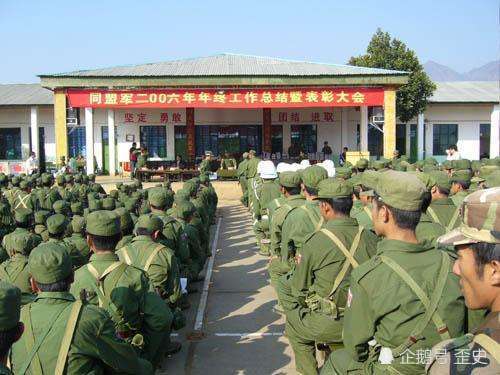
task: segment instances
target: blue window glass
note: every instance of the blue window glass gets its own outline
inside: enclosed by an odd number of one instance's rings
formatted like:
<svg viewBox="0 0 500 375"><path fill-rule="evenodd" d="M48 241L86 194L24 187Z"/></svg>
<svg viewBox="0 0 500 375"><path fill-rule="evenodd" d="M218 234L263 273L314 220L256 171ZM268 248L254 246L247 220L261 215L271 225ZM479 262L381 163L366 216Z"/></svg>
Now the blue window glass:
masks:
<svg viewBox="0 0 500 375"><path fill-rule="evenodd" d="M433 155L446 155L446 149L451 145L456 145L458 138L458 124L433 124Z"/></svg>
<svg viewBox="0 0 500 375"><path fill-rule="evenodd" d="M17 160L22 159L21 142L21 128L0 128L0 159L9 160Z"/></svg>
<svg viewBox="0 0 500 375"><path fill-rule="evenodd" d="M149 157L153 157L166 158L167 154L166 149L166 126L140 126L140 143L141 147L145 147L148 151Z"/></svg>
<svg viewBox="0 0 500 375"><path fill-rule="evenodd" d="M86 158L86 140L85 127L68 127L67 131L68 139L68 149L69 157L77 157L79 154Z"/></svg>

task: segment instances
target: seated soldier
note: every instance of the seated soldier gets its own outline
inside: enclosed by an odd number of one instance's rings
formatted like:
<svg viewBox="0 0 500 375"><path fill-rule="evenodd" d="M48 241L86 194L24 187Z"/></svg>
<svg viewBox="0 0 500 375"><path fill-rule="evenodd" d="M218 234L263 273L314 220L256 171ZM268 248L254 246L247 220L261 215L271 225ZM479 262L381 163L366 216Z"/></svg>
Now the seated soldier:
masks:
<svg viewBox="0 0 500 375"><path fill-rule="evenodd" d="M81 255L85 258L85 264L90 256L90 250L86 241L85 234L85 224L86 226L85 220L82 216L74 215L71 221L72 233L70 237L64 238L64 242L66 242L77 249Z"/></svg>
<svg viewBox="0 0 500 375"><path fill-rule="evenodd" d="M500 187L476 192L465 198L462 216L462 226L439 238L439 243L444 246L455 246L458 256L453 268L453 272L460 277L461 285L467 307L473 310L486 309L490 312L482 324L471 333L461 337L441 342L433 348L426 370L428 374L500 374L500 236Z"/></svg>
<svg viewBox="0 0 500 375"><path fill-rule="evenodd" d="M31 277L31 285L37 296L33 303L22 307L21 318L25 325L25 333L12 348L11 361L13 372L17 374L31 373L46 374L106 373L112 371L133 374L153 374L151 363L139 358L132 347L116 337L113 325L106 312L83 301L75 299L68 291L73 278L73 273L71 259L64 249L56 243L43 243L31 252L29 259L29 266Z"/></svg>
<svg viewBox="0 0 500 375"><path fill-rule="evenodd" d="M9 353L13 344L21 338L24 330L24 326L20 319L21 293L18 288L4 281L0 281L0 374L7 375L11 375L12 373L6 365L9 361Z"/></svg>
<svg viewBox="0 0 500 375"><path fill-rule="evenodd" d="M84 255L78 251L76 247L72 243L64 241L66 231L69 226L69 221L64 215L60 214L56 214L51 216L47 220L47 229L49 238L47 243L57 243L61 245L67 251L71 258L73 266L75 270L85 264L87 261Z"/></svg>

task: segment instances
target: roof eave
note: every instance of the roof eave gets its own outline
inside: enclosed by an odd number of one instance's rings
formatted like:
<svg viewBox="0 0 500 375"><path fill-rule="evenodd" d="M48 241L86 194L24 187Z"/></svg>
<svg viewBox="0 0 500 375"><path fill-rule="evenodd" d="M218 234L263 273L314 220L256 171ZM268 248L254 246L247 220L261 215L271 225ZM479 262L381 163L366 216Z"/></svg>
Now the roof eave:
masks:
<svg viewBox="0 0 500 375"><path fill-rule="evenodd" d="M389 75L382 75L306 76L195 76L187 76L130 77L124 76L116 77L80 77L40 75L41 85L52 90L71 87L79 88L94 87L103 87L107 88L120 87L191 87L212 86L216 87L227 86L290 86L309 86L350 85L381 85L400 86L408 83L408 75L403 73Z"/></svg>

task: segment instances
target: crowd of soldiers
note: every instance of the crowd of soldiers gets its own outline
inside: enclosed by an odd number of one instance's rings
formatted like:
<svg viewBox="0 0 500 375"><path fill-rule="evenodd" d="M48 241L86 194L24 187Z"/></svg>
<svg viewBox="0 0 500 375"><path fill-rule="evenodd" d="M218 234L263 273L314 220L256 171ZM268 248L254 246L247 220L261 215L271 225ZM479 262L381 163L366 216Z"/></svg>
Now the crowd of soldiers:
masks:
<svg viewBox="0 0 500 375"><path fill-rule="evenodd" d="M207 174L203 173L198 177L184 182L182 188L175 193L168 182L146 189L137 180L131 184L118 183L108 194L92 175L62 174L55 178L50 174L8 176L0 173L0 237L2 245L0 249L0 374L62 374L107 373L151 374L160 367L165 357L180 350L181 344L170 340L172 330L178 330L185 325L184 311L190 307L186 294L196 292L194 285L210 254L208 245L209 229L214 217L218 199Z"/></svg>
<svg viewBox="0 0 500 375"><path fill-rule="evenodd" d="M244 154L237 171L243 195L241 200L252 214L257 245L261 254L269 257L268 271L279 302L273 309L286 317L285 334L294 350L296 370L302 374L414 374L500 374L500 158L477 161L458 160L439 163L432 157L411 164L405 157L372 161L364 159L336 168L329 159L312 166L307 159L298 164L279 163L276 167L272 161L259 159L253 150ZM318 369L317 353L326 358L322 367Z"/></svg>

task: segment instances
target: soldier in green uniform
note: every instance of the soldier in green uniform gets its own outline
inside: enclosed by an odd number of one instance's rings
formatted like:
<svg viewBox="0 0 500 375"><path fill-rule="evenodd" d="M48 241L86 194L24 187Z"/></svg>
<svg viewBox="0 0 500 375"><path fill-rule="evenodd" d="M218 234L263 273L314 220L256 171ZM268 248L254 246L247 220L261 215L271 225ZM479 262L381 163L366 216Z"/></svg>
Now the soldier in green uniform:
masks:
<svg viewBox="0 0 500 375"><path fill-rule="evenodd" d="M427 213L433 221L443 226L448 232L460 224L459 215L459 211L452 200L449 196L452 184L449 177L447 176L446 172L440 171L433 171L428 174L434 182L433 186L431 189L432 200L430 205L427 210Z"/></svg>
<svg viewBox="0 0 500 375"><path fill-rule="evenodd" d="M37 246L41 241L41 237L33 233L32 234L33 216L33 212L29 209L17 209L14 214L14 218L16 226L15 230L11 233L4 236L3 241L3 246L5 249L5 242L9 237L11 235L18 235L27 237L31 243L36 244L33 246Z"/></svg>
<svg viewBox="0 0 500 375"><path fill-rule="evenodd" d="M377 172L370 170L366 170L361 175L355 187L356 190L354 195L353 208L350 214L351 217L357 220L358 224L369 230L373 230L373 224L371 216L371 209L374 190L378 176Z"/></svg>
<svg viewBox="0 0 500 375"><path fill-rule="evenodd" d="M322 370L322 374L344 374L350 371L362 374L385 374L390 373L421 374L425 367L418 354L426 351L441 340L463 334L466 315L464 301L459 288L458 279L452 272L452 261L448 253L437 249L429 244L419 244L414 231L420 219L423 195L426 189L416 176L405 172L387 171L380 174L375 191L372 210L373 223L376 233L385 238L378 243L376 256L356 268L351 275L344 320L344 349L333 351Z"/></svg>
<svg viewBox="0 0 500 375"><path fill-rule="evenodd" d="M232 157L226 152L221 160L221 169L231 170L235 170L237 165L236 160Z"/></svg>
<svg viewBox="0 0 500 375"><path fill-rule="evenodd" d="M13 372L22 374L26 372L41 374L103 373L112 371L132 374L152 373L151 364L138 358L133 348L116 337L113 324L104 310L89 305L81 300L76 300L68 291L73 278L72 264L69 256L57 243L40 244L30 255L29 262L32 288L37 294L35 301L21 309L21 319L26 327L22 337L12 348L11 360Z"/></svg>
<svg viewBox="0 0 500 375"><path fill-rule="evenodd" d="M47 219L47 229L49 238L47 243L57 243L61 245L61 247L65 248L67 252L70 256L72 261L73 266L75 270L83 265L87 263L87 258L81 253L77 249L71 242L67 242L63 241L65 237L65 233L67 229L70 225L69 221L64 215L60 214L54 214Z"/></svg>
<svg viewBox="0 0 500 375"><path fill-rule="evenodd" d="M121 262L115 252L115 248L121 236L119 217L112 211L97 211L89 214L87 221L87 240L92 253L89 263L75 272L75 280L71 286L71 293L75 296L79 296L83 292L91 304L98 305L106 309L114 322L117 335L135 345L142 348L144 357L152 362L154 366L158 365L168 345L172 318L172 312L160 297L152 290L146 273L139 269Z"/></svg>
<svg viewBox="0 0 500 375"><path fill-rule="evenodd" d="M248 161L248 152L244 152L242 156L242 160L239 164L237 170L237 175L239 180L239 184L241 188L242 192L242 194L241 201L244 206L248 207L248 186L246 176L246 172Z"/></svg>
<svg viewBox="0 0 500 375"><path fill-rule="evenodd" d="M468 189L469 189L471 183L472 173L469 169L465 170L460 170L454 171L451 177L451 191L450 189L451 198L456 207L459 207L464 199L469 193Z"/></svg>
<svg viewBox="0 0 500 375"><path fill-rule="evenodd" d="M487 309L489 313L482 325L472 332L464 336L441 342L434 347L430 356L426 370L428 374L500 374L500 226L500 188L493 188L476 192L466 197L463 203L462 226L441 237L438 241L445 246L455 246L458 256L452 271L461 278L461 285L467 307L472 310Z"/></svg>
<svg viewBox="0 0 500 375"><path fill-rule="evenodd" d="M259 254L266 256L270 254L269 249L270 245L269 230L269 214L267 206L273 200L281 196L280 185L276 181L277 176L276 169L272 161L271 160L261 162L260 175L262 182L256 189L255 193L256 197L254 203L253 209L255 218L254 223L254 230L259 248Z"/></svg>
<svg viewBox="0 0 500 375"><path fill-rule="evenodd" d="M4 281L0 281L0 375L11 375L12 373L7 366L9 353L13 344L21 338L24 330L24 325L20 320L21 294L18 288Z"/></svg>
<svg viewBox="0 0 500 375"><path fill-rule="evenodd" d="M36 200L35 196L31 192L30 184L26 181L21 181L19 184L18 194L15 195L12 206L14 211L20 208L27 208L32 210L36 210Z"/></svg>
<svg viewBox="0 0 500 375"><path fill-rule="evenodd" d="M35 224L34 229L34 233L40 237L43 242L47 241L49 237L46 225L46 221L49 216L51 215L49 211L41 210L40 211L36 211L34 214L34 222Z"/></svg>
<svg viewBox="0 0 500 375"><path fill-rule="evenodd" d="M305 242L296 267L290 279L280 278L279 297L286 314L286 334L294 351L297 371L303 374L317 374L317 365L315 351L315 343L342 344L343 318L349 284L349 273L360 264L367 261L374 255L378 239L376 235L358 226L357 221L349 216L352 205L353 188L350 183L339 179L329 178L318 183L318 198L321 214L325 222L321 229L311 234Z"/></svg>
<svg viewBox="0 0 500 375"><path fill-rule="evenodd" d="M250 150L248 154L248 161L246 167L246 171L245 175L247 183L247 187L248 201L251 212L253 210L253 206L256 198L255 193L255 189L257 185L258 176L257 173L258 166L261 159L256 156L256 152L254 150Z"/></svg>
<svg viewBox="0 0 500 375"><path fill-rule="evenodd" d="M205 151L205 156L201 163L200 162L199 169L200 173L207 173L211 172L212 152L210 151Z"/></svg>
<svg viewBox="0 0 500 375"><path fill-rule="evenodd" d="M86 241L85 234L85 220L82 216L74 215L71 221L72 233L70 237L64 238L64 242L66 242L78 250L85 260L86 264L90 255L90 250Z"/></svg>
<svg viewBox="0 0 500 375"><path fill-rule="evenodd" d="M134 236L133 232L134 228L134 223L131 214L124 208L119 208L114 211L120 219L120 225L121 237L120 241L116 244L116 250L120 249L126 245L131 242Z"/></svg>

